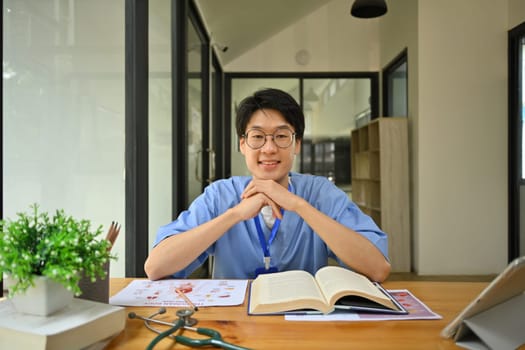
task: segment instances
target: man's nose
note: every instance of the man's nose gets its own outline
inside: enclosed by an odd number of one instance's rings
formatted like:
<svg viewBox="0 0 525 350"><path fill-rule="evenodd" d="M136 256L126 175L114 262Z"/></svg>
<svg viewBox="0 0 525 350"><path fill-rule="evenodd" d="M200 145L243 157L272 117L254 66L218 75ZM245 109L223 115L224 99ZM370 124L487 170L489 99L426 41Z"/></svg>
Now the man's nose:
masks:
<svg viewBox="0 0 525 350"><path fill-rule="evenodd" d="M270 134L266 134L268 135L265 135L266 141L262 148L266 150L270 150L273 151L277 149L277 145L275 143L274 135ZM269 136L270 140L268 140L268 138Z"/></svg>

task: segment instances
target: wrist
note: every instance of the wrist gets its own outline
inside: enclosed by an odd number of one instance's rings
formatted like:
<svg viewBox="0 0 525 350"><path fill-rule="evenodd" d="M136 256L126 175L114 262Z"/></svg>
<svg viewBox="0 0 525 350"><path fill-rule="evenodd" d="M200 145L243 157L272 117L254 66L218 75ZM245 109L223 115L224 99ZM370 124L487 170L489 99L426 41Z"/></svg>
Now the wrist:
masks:
<svg viewBox="0 0 525 350"><path fill-rule="evenodd" d="M244 220L243 216L242 218L242 213L235 207L231 208L230 208L223 214L227 220L235 224L239 222Z"/></svg>
<svg viewBox="0 0 525 350"><path fill-rule="evenodd" d="M306 214L305 211L310 205L307 201L302 198L300 198L297 202L294 210L298 215L302 216Z"/></svg>

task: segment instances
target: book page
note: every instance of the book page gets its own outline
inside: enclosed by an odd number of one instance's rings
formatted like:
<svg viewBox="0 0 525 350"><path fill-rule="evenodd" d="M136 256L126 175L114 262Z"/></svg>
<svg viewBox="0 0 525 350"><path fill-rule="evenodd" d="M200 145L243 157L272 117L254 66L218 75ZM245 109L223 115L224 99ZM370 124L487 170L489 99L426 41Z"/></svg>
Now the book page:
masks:
<svg viewBox="0 0 525 350"><path fill-rule="evenodd" d="M374 285L369 279L362 275L344 268L336 266L328 266L318 270L316 274L316 278L326 298L332 306L339 298L345 295L355 295L367 298L381 304L393 309L397 309L391 300Z"/></svg>
<svg viewBox="0 0 525 350"><path fill-rule="evenodd" d="M375 321L398 320L433 320L442 319L442 316L436 313L409 291L405 289L399 290L389 290L389 293L400 303L404 305L409 312L408 314L387 314L364 312L349 312L341 310L337 310L327 315L313 315L309 314L301 315L285 315L285 320L294 321Z"/></svg>
<svg viewBox="0 0 525 350"><path fill-rule="evenodd" d="M327 313L327 307L325 299L322 293L316 283L312 275L305 271L294 270L270 274L259 275L252 283L251 289L250 306L250 312L258 313L265 312L277 312L310 308L322 311Z"/></svg>

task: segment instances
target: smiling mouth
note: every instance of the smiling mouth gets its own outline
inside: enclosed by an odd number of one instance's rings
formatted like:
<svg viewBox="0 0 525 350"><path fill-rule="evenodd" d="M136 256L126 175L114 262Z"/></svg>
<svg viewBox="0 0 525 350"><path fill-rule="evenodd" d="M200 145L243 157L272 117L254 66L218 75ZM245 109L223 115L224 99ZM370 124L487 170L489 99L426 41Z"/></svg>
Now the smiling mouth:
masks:
<svg viewBox="0 0 525 350"><path fill-rule="evenodd" d="M259 161L259 164L264 165L276 165L280 163L280 161Z"/></svg>

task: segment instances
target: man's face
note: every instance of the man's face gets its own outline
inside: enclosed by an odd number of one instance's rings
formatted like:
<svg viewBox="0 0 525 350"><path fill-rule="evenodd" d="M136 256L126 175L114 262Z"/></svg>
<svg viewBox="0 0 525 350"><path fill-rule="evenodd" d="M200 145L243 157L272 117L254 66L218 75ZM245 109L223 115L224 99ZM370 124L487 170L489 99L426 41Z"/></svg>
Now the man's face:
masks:
<svg viewBox="0 0 525 350"><path fill-rule="evenodd" d="M300 151L301 142L292 137L292 141L288 147L284 148L278 147L271 136L265 136L266 141L262 147L257 149L251 148L246 142L246 137L240 138L240 148L241 152L245 157L246 164L248 169L254 178L261 179L270 179L276 181L286 187L288 182L288 174L292 167L295 155ZM265 109L263 110L257 110L252 116L246 127L245 135L251 130L256 130L268 135L275 134L286 129L295 134L295 131L291 125L287 123L285 119L280 112L272 109Z"/></svg>

